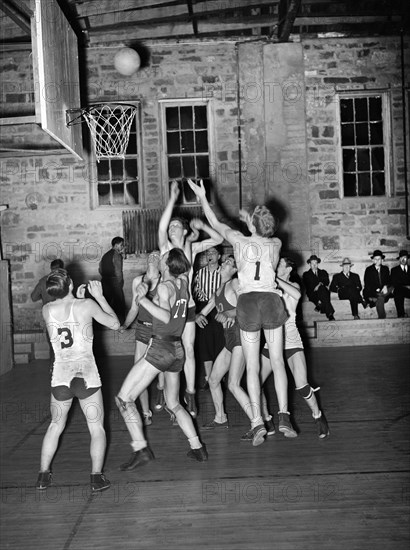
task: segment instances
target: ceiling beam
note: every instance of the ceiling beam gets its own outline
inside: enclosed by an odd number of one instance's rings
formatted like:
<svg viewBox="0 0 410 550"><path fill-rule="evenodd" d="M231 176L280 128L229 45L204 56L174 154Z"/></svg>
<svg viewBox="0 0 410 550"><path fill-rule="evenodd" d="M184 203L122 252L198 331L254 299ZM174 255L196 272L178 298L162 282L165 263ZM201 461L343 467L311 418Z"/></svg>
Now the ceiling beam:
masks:
<svg viewBox="0 0 410 550"><path fill-rule="evenodd" d="M282 4L287 3L286 15L283 21L280 14L280 21L278 27L278 38L279 42L287 42L292 31L296 17L300 9L301 4L301 0L285 0L280 2L280 12Z"/></svg>
<svg viewBox="0 0 410 550"><path fill-rule="evenodd" d="M31 35L31 28L30 15L29 11L23 4L19 4L13 0L0 0L0 9L22 29L25 34Z"/></svg>

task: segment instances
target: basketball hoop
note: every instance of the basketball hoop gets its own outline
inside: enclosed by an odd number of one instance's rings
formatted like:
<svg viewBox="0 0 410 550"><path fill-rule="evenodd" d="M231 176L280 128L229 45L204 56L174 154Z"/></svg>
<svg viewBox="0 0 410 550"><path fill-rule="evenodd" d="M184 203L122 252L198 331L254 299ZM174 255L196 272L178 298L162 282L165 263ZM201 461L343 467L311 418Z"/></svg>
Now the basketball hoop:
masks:
<svg viewBox="0 0 410 550"><path fill-rule="evenodd" d="M67 110L67 115L80 112L77 116L66 122L67 126L82 123L81 117L84 117L90 131L96 156L98 163L101 159L118 158L124 158L128 144L131 126L138 108L134 105L118 103L106 103L96 104L83 108Z"/></svg>

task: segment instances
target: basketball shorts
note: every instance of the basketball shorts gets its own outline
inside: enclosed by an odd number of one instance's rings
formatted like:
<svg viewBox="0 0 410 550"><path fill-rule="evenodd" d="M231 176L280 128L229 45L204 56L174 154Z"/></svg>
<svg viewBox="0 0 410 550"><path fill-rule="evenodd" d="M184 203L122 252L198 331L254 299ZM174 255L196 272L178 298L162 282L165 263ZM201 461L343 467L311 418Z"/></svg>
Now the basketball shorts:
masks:
<svg viewBox="0 0 410 550"><path fill-rule="evenodd" d="M85 383L83 378L76 377L71 380L70 387L64 385L60 386L51 387L51 392L54 397L58 401L64 401L72 399L76 397L79 399L85 399L89 397L98 391L101 388L99 387L86 388Z"/></svg>
<svg viewBox="0 0 410 550"><path fill-rule="evenodd" d="M146 361L162 372L180 372L184 365L185 355L181 340L173 341L165 341L154 337L150 339L145 356Z"/></svg>
<svg viewBox="0 0 410 550"><path fill-rule="evenodd" d="M146 345L148 345L150 339L152 335L152 323L147 323L139 321L138 321L136 325L135 333L136 339L136 341L140 342Z"/></svg>
<svg viewBox="0 0 410 550"><path fill-rule="evenodd" d="M239 326L236 321L235 324L228 328L224 330L225 344L225 348L231 353L234 347L241 346L240 331Z"/></svg>
<svg viewBox="0 0 410 550"><path fill-rule="evenodd" d="M281 298L278 294L271 292L251 292L242 294L238 297L237 308L237 319L240 329L247 332L255 332L264 329L272 330L281 327L288 320L288 315L285 309L284 304Z"/></svg>

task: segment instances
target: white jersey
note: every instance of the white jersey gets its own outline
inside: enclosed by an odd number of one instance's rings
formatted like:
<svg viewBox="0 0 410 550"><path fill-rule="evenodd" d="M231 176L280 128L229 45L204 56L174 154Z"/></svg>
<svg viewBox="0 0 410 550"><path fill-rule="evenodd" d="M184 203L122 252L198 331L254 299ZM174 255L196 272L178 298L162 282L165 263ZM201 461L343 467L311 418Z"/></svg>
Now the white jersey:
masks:
<svg viewBox="0 0 410 550"><path fill-rule="evenodd" d="M58 320L48 311L49 319L47 323L47 328L55 356L51 386L53 387L62 385L69 386L73 378L78 377L83 378L86 387L101 387L101 382L93 352L93 333L92 322L88 324L82 323L75 318L74 312L76 301L75 299L71 305L69 315L67 319L63 321Z"/></svg>
<svg viewBox="0 0 410 550"><path fill-rule="evenodd" d="M274 292L276 285L275 281L276 275L272 263L274 242L271 238L256 236L242 238L234 247L234 254L238 270L238 295L251 292Z"/></svg>

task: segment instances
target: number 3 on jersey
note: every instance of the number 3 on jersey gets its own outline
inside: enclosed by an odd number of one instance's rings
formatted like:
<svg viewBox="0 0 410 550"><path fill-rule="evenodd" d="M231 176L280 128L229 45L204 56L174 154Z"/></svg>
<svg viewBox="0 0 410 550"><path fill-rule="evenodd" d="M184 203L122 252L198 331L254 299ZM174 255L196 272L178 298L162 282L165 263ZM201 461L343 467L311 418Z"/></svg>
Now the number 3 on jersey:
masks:
<svg viewBox="0 0 410 550"><path fill-rule="evenodd" d="M58 335L61 336L61 334L65 333L63 339L60 340L61 348L63 349L67 348L72 347L74 342L73 339L72 334L70 329L66 328L58 328Z"/></svg>

